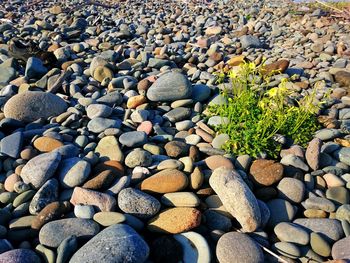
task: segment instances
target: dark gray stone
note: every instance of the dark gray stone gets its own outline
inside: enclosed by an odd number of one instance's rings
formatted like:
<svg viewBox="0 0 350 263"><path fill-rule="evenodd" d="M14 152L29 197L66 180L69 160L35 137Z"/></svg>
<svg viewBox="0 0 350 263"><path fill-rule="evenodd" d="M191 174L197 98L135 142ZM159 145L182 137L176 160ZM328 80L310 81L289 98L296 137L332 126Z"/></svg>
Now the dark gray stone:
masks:
<svg viewBox="0 0 350 263"><path fill-rule="evenodd" d="M11 157L14 158L18 158L19 156L20 151L22 150L23 138L23 133L21 132L16 132L12 134L5 137L1 140L0 147L0 151L1 153Z"/></svg>
<svg viewBox="0 0 350 263"><path fill-rule="evenodd" d="M99 234L94 237L75 253L69 262L72 263L93 263L97 262L112 263L141 263L145 262L149 254L149 248L146 242L142 238L134 229L127 225L121 224L117 224L109 227L100 232Z"/></svg>

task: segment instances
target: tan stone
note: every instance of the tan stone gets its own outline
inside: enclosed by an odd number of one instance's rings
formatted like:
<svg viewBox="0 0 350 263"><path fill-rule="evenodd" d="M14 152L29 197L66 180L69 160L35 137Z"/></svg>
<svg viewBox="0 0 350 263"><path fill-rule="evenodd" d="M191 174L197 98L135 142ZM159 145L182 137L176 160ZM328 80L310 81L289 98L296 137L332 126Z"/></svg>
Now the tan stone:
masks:
<svg viewBox="0 0 350 263"><path fill-rule="evenodd" d="M174 169L166 169L159 172L144 180L141 184L141 190L150 192L159 193L167 193L180 191L186 188L188 184L188 179L186 175L182 172Z"/></svg>
<svg viewBox="0 0 350 263"><path fill-rule="evenodd" d="M214 170L217 168L221 167L225 167L230 169L234 169L234 167L231 161L227 158L220 155L212 155L214 156L207 157L205 160L206 165L212 170Z"/></svg>
<svg viewBox="0 0 350 263"><path fill-rule="evenodd" d="M137 95L137 96L130 97L127 102L127 107L130 109L134 109L139 106L147 102L147 100L145 96L141 95Z"/></svg>
<svg viewBox="0 0 350 263"><path fill-rule="evenodd" d="M163 233L168 233L175 234L187 231L192 229L200 225L201 221L201 214L199 210L192 208L179 207L177 208L173 208L167 209L161 212L155 217L149 221L147 227L149 231Z"/></svg>

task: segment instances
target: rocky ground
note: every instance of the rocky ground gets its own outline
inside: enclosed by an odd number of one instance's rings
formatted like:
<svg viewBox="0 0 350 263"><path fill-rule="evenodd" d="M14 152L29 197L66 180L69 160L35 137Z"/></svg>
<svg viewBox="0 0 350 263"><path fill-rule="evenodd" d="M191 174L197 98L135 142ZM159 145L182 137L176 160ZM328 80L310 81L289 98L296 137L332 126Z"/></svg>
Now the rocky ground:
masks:
<svg viewBox="0 0 350 263"><path fill-rule="evenodd" d="M0 8L0 262L60 262L199 262L318 262L350 259L350 96L350 24L320 9L313 9L286 1L234 1L225 5L214 3L208 6L166 1L90 2L76 0L42 1L2 0ZM282 73L272 76L270 87L278 86L282 78L294 76L286 85L301 95L317 87L319 100L331 88L332 93L319 118L325 127L317 132L307 148L285 144L278 160L253 159L246 155L236 156L227 155L221 148L228 136L216 134L212 129L222 121L216 115L208 119L203 113L208 104L225 103L219 93L215 72L235 67L244 59L260 64L264 56L271 68L281 68Z"/></svg>

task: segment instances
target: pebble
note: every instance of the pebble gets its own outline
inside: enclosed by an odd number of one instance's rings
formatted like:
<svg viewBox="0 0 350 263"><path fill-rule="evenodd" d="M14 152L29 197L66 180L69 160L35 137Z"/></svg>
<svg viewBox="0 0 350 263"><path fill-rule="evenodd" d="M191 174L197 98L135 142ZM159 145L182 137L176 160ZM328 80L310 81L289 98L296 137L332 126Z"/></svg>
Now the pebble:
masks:
<svg viewBox="0 0 350 263"><path fill-rule="evenodd" d="M253 232L260 226L261 222L261 216L260 211L257 200L254 195L239 174L233 170L229 168L223 167L219 167L221 168L215 169L209 180L210 185L213 189L218 195L223 204L229 213L231 213L233 217L235 217L242 227L243 231L248 232Z"/></svg>
<svg viewBox="0 0 350 263"><path fill-rule="evenodd" d="M342 229L341 224L338 220L333 219L317 218L308 219L302 218L298 218L292 222L303 227L311 231L316 232L321 234L328 239L326 240L329 241L333 241L333 242L338 240L344 236L344 233Z"/></svg>
<svg viewBox="0 0 350 263"><path fill-rule="evenodd" d="M253 162L250 168L250 174L252 177L253 181L257 183L258 185L267 186L273 185L275 183L281 180L283 175L284 171L283 165L279 163L272 160L259 159L254 161Z"/></svg>
<svg viewBox="0 0 350 263"><path fill-rule="evenodd" d="M175 193L167 193L162 196L161 199L162 204L167 205L165 206L184 207L196 207L200 204L200 200L194 193L190 192L177 192Z"/></svg>
<svg viewBox="0 0 350 263"><path fill-rule="evenodd" d="M107 227L112 225L121 223L125 221L126 220L125 216L121 213L115 212L99 212L95 214L94 213L93 220L98 223L104 227Z"/></svg>
<svg viewBox="0 0 350 263"><path fill-rule="evenodd" d="M275 227L278 224L282 222L291 222L294 217L296 212L294 207L291 204L291 203L286 200L280 199L273 199L269 201L268 200L267 205L270 211L271 215L267 225L271 227Z"/></svg>
<svg viewBox="0 0 350 263"><path fill-rule="evenodd" d="M310 239L309 233L307 232L301 227L295 224L286 222L282 222L278 224L274 227L274 231L279 240L282 241L296 244L301 245L306 245L309 243Z"/></svg>
<svg viewBox="0 0 350 263"><path fill-rule="evenodd" d="M61 159L61 155L56 152L52 152L48 153L44 153L39 155L28 161L22 169L20 176L26 184L31 184L34 188L38 189L49 179L53 176L58 166Z"/></svg>
<svg viewBox="0 0 350 263"><path fill-rule="evenodd" d="M148 230L152 232L177 234L186 231L190 230L199 226L201 221L201 215L200 211L194 208L184 207L177 207L175 208L170 208L162 211L154 218L149 221L147 225Z"/></svg>
<svg viewBox="0 0 350 263"><path fill-rule="evenodd" d="M332 245L332 250L331 252L333 259L349 259L350 257L349 247L350 241L350 237L348 236L335 242L333 246Z"/></svg>
<svg viewBox="0 0 350 263"><path fill-rule="evenodd" d="M103 262L110 263L115 262L116 258L117 258L119 262L126 262L141 263L147 260L149 253L149 247L143 239L134 229L127 225L123 224L116 224L106 228L91 239L74 254L70 260L70 262L82 263ZM99 251L99 253L95 253L95 251Z"/></svg>
<svg viewBox="0 0 350 263"><path fill-rule="evenodd" d="M124 155L119 146L119 144L117 140L114 136L107 136L103 138L102 138L97 145L95 152L102 160L108 160L123 161L124 159Z"/></svg>
<svg viewBox="0 0 350 263"><path fill-rule="evenodd" d="M78 204L74 206L74 214L77 218L88 219L92 219L95 213L94 208L92 205L80 205Z"/></svg>
<svg viewBox="0 0 350 263"><path fill-rule="evenodd" d="M91 205L95 208L101 211L111 211L115 208L116 204L116 201L114 197L108 194L102 193L95 191L86 189L79 187L75 187L71 196L70 201L73 205L82 204L87 205Z"/></svg>
<svg viewBox="0 0 350 263"><path fill-rule="evenodd" d="M295 259L300 258L301 254L300 250L299 250L298 246L295 245L291 243L285 242L277 242L272 246L273 250L274 250L280 254L289 258Z"/></svg>
<svg viewBox="0 0 350 263"><path fill-rule="evenodd" d="M98 224L91 220L86 219L74 218L68 218L66 219L62 219L50 222L44 225L41 229L39 233L39 239L41 244L50 247L56 248L60 245L63 240L72 235L74 235L78 238L82 239L91 237L95 235L99 232L99 228Z"/></svg>
<svg viewBox="0 0 350 263"><path fill-rule="evenodd" d="M147 219L156 215L159 211L161 207L160 203L157 199L152 196L137 189L129 188L125 188L119 192L118 197L118 205L120 209L124 212L142 219Z"/></svg>
<svg viewBox="0 0 350 263"><path fill-rule="evenodd" d="M216 247L216 255L220 263L240 262L255 263L260 263L264 262L264 256L262 250L254 240L246 234L237 232L230 232L223 235L219 240Z"/></svg>
<svg viewBox="0 0 350 263"><path fill-rule="evenodd" d="M173 101L181 99L186 99L191 97L192 91L192 87L186 76L182 74L174 72L171 72L164 74L159 78L156 81L147 91L147 98L152 101Z"/></svg>
<svg viewBox="0 0 350 263"><path fill-rule="evenodd" d="M48 180L35 194L30 202L29 208L29 212L32 214L37 214L44 208L49 204L55 201L57 201L59 194L59 184L57 180L53 178Z"/></svg>
<svg viewBox="0 0 350 263"><path fill-rule="evenodd" d="M89 176L91 171L91 167L89 163L77 157L72 157L74 158L70 158L62 160L59 166L58 171L58 177L61 185L65 188L72 188L79 185L83 184L87 179Z"/></svg>
<svg viewBox="0 0 350 263"><path fill-rule="evenodd" d="M50 152L58 148L63 146L63 143L60 141L53 138L47 137L40 137L34 141L34 147L41 152Z"/></svg>
<svg viewBox="0 0 350 263"><path fill-rule="evenodd" d="M144 191L154 193L164 193L177 192L182 190L186 188L188 184L188 178L183 172L173 169L165 169L151 176L144 180L141 184L141 190Z"/></svg>
<svg viewBox="0 0 350 263"><path fill-rule="evenodd" d="M146 167L151 165L152 163L152 156L150 153L139 148L137 148L133 150L126 156L125 161L125 165L130 168L134 168L140 166Z"/></svg>
<svg viewBox="0 0 350 263"><path fill-rule="evenodd" d="M0 254L0 262L3 263L9 263L7 262L16 263L41 263L41 259L40 258L36 253L29 249L14 249Z"/></svg>
<svg viewBox="0 0 350 263"><path fill-rule="evenodd" d="M147 141L147 134L141 131L134 131L132 132L127 132L122 134L119 138L119 142L123 145L129 147L136 147L144 145Z"/></svg>
<svg viewBox="0 0 350 263"><path fill-rule="evenodd" d="M290 202L299 203L304 199L305 190L305 186L302 181L292 178L284 178L278 183L277 188L279 193L279 197L286 200Z"/></svg>
<svg viewBox="0 0 350 263"><path fill-rule="evenodd" d="M27 123L37 120L40 118L44 118L46 119L51 116L57 116L62 113L67 109L67 105L65 101L56 95L51 93L41 92L36 91L27 92L18 94L10 98L5 105L4 109L4 113L6 118L10 118Z"/></svg>
<svg viewBox="0 0 350 263"><path fill-rule="evenodd" d="M321 256L325 257L329 257L331 253L331 247L330 245L320 234L316 233L311 233L310 236L310 245L314 252Z"/></svg>

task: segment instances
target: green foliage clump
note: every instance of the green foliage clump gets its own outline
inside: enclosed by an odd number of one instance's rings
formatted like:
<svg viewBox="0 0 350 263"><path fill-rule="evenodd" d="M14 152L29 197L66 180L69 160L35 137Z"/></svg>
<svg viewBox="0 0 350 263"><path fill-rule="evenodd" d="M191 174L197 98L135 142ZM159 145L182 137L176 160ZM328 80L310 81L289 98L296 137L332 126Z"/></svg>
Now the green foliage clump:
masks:
<svg viewBox="0 0 350 263"><path fill-rule="evenodd" d="M287 82L286 78L282 80L278 87L268 89L269 78L261 74L262 70L253 63L243 63L238 70L232 70L227 74L219 74L219 79L223 80L228 77L231 83L230 87L224 90L221 95L227 99L227 103L208 106L210 116L216 115L228 118L228 122L215 128L218 133L224 133L228 134L230 138L222 148L226 151L237 155L244 154L248 154L253 157L259 157L261 153L265 153L272 158L277 158L282 146L275 139L278 134L285 136L293 140L297 144L305 146L311 140L314 133L320 128L317 118L317 114L320 109L322 102L316 102L316 89L304 96L295 97L292 90L286 88Z"/></svg>

